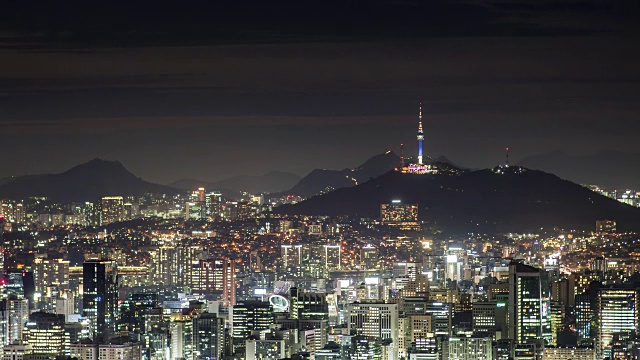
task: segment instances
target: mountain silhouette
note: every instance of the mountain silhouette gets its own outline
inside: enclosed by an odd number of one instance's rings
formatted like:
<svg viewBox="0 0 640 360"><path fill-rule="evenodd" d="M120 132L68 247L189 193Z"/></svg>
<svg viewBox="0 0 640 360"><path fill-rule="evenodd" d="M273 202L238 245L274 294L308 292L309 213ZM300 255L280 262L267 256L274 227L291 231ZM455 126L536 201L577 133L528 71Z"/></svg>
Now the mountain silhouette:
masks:
<svg viewBox="0 0 640 360"><path fill-rule="evenodd" d="M119 161L108 161L96 158L83 164L78 165L62 173L56 174L28 175L10 178L0 185L0 198L23 199L34 196L46 197L56 201L65 202L75 202L94 201L104 196L121 195L141 195L145 193L161 193L174 194L180 192L180 190L170 187L152 183L145 181L131 173Z"/></svg>
<svg viewBox="0 0 640 360"><path fill-rule="evenodd" d="M380 205L396 199L408 204L418 204L420 219L454 232L465 233L519 232L553 228L594 230L596 220L612 219L617 221L619 230L640 230L640 208L636 208L602 196L582 186L541 171L512 166L513 167L458 172L459 175L413 175L391 171L377 178L354 187L341 189L291 205L284 205L274 209L274 213L294 215L346 215L355 217L380 218Z"/></svg>
<svg viewBox="0 0 640 360"><path fill-rule="evenodd" d="M379 176L399 166L401 158L392 151L388 151L374 156L366 161L356 168L339 170L315 169L305 176L294 186L288 190L273 196L279 196L291 194L297 195L303 197L308 197L329 192L339 188L352 187Z"/></svg>

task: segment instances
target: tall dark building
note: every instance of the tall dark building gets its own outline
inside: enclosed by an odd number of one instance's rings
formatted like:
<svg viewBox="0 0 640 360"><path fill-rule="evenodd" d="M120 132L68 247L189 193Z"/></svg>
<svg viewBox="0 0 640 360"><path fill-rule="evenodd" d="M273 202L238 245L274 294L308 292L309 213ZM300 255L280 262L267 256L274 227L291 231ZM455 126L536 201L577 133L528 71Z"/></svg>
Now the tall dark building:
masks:
<svg viewBox="0 0 640 360"><path fill-rule="evenodd" d="M291 318L294 319L306 320L311 319L328 319L328 304L326 298L326 294L322 293L308 293L300 291L297 287L293 287L290 289L291 307Z"/></svg>
<svg viewBox="0 0 640 360"><path fill-rule="evenodd" d="M84 316L90 319L92 328L92 337L95 343L106 343L109 339L114 334L117 317L118 285L117 276L117 262L110 260L97 260L95 261L86 261L83 265L83 312Z"/></svg>
<svg viewBox="0 0 640 360"><path fill-rule="evenodd" d="M515 340L516 345L525 344L541 345L543 340L551 340L551 334L549 304L549 300L548 293L545 286L545 277L540 269L529 266L517 261L512 261L509 267L508 334L509 338Z"/></svg>
<svg viewBox="0 0 640 360"><path fill-rule="evenodd" d="M204 313L194 318L193 322L194 344L194 360L200 360L221 359L224 354L225 344L225 319L213 313Z"/></svg>
<svg viewBox="0 0 640 360"><path fill-rule="evenodd" d="M252 300L249 300L239 303L232 307L231 311L232 327L232 332L234 351L244 347L244 342L251 334L255 330L267 330L274 322L273 307L269 302L265 302Z"/></svg>

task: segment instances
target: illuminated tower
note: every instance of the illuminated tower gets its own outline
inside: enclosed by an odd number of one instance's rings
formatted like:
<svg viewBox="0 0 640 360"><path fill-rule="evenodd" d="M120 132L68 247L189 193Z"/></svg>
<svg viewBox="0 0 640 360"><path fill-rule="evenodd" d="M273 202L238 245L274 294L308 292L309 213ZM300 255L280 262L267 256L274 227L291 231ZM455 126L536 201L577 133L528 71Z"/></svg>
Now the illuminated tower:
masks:
<svg viewBox="0 0 640 360"><path fill-rule="evenodd" d="M418 165L422 165L423 163L423 146L422 148L424 136L422 125L422 109L421 104L420 102L419 113L419 122L417 138L418 142Z"/></svg>

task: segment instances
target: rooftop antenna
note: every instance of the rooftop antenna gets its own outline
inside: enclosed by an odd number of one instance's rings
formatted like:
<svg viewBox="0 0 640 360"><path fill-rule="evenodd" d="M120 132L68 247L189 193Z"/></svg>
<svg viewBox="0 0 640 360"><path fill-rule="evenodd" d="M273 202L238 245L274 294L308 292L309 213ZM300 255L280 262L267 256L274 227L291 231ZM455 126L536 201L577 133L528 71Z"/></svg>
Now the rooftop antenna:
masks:
<svg viewBox="0 0 640 360"><path fill-rule="evenodd" d="M506 167L509 167L509 149L507 146L505 150L506 152Z"/></svg>
<svg viewBox="0 0 640 360"><path fill-rule="evenodd" d="M400 157L401 163L401 167L405 166L404 165L404 145L402 142L400 145L401 149L401 153Z"/></svg>

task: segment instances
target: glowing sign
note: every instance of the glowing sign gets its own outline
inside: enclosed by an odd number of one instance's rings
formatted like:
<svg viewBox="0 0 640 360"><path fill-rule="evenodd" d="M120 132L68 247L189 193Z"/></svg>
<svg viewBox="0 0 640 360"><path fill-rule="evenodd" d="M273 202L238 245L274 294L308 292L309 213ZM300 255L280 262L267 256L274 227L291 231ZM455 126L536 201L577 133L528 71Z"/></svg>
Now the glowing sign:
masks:
<svg viewBox="0 0 640 360"><path fill-rule="evenodd" d="M279 295L273 295L269 297L269 303L274 307L274 311L277 312L284 312L288 311L289 305L289 300L284 297L285 296Z"/></svg>

